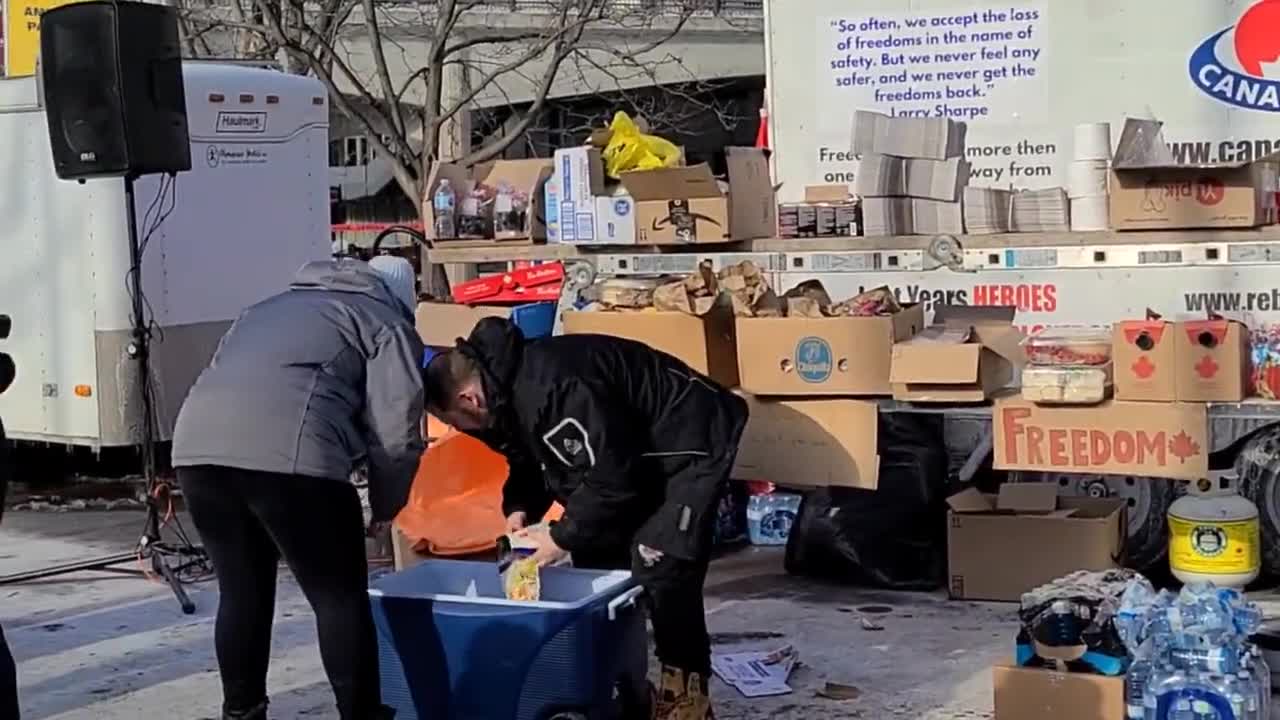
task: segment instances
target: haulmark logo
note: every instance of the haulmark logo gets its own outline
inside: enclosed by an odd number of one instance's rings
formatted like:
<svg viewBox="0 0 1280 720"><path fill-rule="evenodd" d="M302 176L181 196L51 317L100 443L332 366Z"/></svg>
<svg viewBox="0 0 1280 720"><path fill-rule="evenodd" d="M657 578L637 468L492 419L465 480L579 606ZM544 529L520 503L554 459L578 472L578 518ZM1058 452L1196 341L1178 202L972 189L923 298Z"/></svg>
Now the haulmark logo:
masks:
<svg viewBox="0 0 1280 720"><path fill-rule="evenodd" d="M1189 61L1189 72L1194 82L1202 91L1223 102L1246 109L1280 113L1280 30L1280 0L1260 0L1247 9L1234 27L1227 28L1209 37L1194 50Z"/></svg>
<svg viewBox="0 0 1280 720"><path fill-rule="evenodd" d="M226 134L258 134L266 132L267 112L219 112L217 116L216 132Z"/></svg>

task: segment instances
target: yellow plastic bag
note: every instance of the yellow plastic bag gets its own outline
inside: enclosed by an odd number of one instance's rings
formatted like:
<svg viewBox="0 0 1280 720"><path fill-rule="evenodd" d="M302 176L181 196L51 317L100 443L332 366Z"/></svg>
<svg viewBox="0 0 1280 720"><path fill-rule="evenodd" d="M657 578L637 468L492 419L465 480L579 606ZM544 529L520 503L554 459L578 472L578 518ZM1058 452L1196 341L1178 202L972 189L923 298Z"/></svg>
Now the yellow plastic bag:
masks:
<svg viewBox="0 0 1280 720"><path fill-rule="evenodd" d="M625 112L617 111L610 125L610 138L602 153L606 172L610 177L617 178L624 172L677 166L680 161L680 150L676 145L658 136L643 134L633 120Z"/></svg>

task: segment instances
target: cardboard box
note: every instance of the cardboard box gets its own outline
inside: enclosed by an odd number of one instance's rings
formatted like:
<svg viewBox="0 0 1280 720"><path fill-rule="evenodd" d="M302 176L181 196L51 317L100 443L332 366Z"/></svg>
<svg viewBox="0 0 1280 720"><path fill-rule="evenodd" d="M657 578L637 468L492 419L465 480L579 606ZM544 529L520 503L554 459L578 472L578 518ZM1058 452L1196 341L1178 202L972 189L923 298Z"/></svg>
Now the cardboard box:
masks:
<svg viewBox="0 0 1280 720"><path fill-rule="evenodd" d="M1019 602L1023 593L1076 570L1103 570L1121 566L1124 558L1124 544L1127 537L1125 499L1058 498L1056 483L1005 483L995 498L971 488L948 498L948 573L951 598Z"/></svg>
<svg viewBox="0 0 1280 720"><path fill-rule="evenodd" d="M672 355L726 387L738 386L738 371L735 337L735 321L731 306L720 304L701 317L678 312L639 311L635 312L565 312L563 318L563 332L567 334L595 333L631 339Z"/></svg>
<svg viewBox="0 0 1280 720"><path fill-rule="evenodd" d="M1176 356L1173 323L1158 319L1119 322L1113 326L1113 383L1115 399L1122 400L1170 402L1175 400Z"/></svg>
<svg viewBox="0 0 1280 720"><path fill-rule="evenodd" d="M1015 368L1023 364L1024 354L1020 346L1023 335L1012 323L1017 309L1012 307L979 307L937 306L935 310L934 324L909 340L893 345L890 375L893 397L898 400L914 402L945 402L949 403L982 402L1012 381Z"/></svg>
<svg viewBox="0 0 1280 720"><path fill-rule="evenodd" d="M450 240L454 238L436 238L434 231L434 216L432 199L442 179L448 179L457 196L458 207L461 207L463 196L479 184L495 188L504 182L528 197L528 207L524 232L510 233L496 239L513 240L542 240L546 239L544 184L552 173L552 162L546 159L526 159L522 160L497 160L479 164L469 168L452 163L438 163L434 165L426 183L426 195L423 200L423 212L424 234L430 240Z"/></svg>
<svg viewBox="0 0 1280 720"><path fill-rule="evenodd" d="M601 196L595 198L595 228L594 235L597 243L608 245L633 245L637 242L634 201L624 194L615 196Z"/></svg>
<svg viewBox="0 0 1280 720"><path fill-rule="evenodd" d="M1111 226L1116 230L1253 227L1273 222L1275 218L1275 174L1280 152L1246 162L1186 164L1176 161L1164 140L1159 121L1128 119L1116 150L1111 183L1110 206Z"/></svg>
<svg viewBox="0 0 1280 720"><path fill-rule="evenodd" d="M737 325L739 374L743 390L760 395L887 395L891 394L890 373L893 344L913 336L924 327L923 305L915 304L894 315L877 317L785 318L738 318Z"/></svg>
<svg viewBox="0 0 1280 720"><path fill-rule="evenodd" d="M418 304L415 313L415 325L424 344L429 347L453 347L457 338L466 338L479 320L488 317L510 317L512 311L511 307L477 305L473 306L436 302L423 302Z"/></svg>
<svg viewBox="0 0 1280 720"><path fill-rule="evenodd" d="M878 407L874 402L847 399L765 400L740 392L750 405L750 417L739 446L732 477L747 480L763 480L786 486L824 487L835 486L875 489L878 483L879 457L877 453Z"/></svg>
<svg viewBox="0 0 1280 720"><path fill-rule="evenodd" d="M429 556L416 552L413 541L393 523L391 531L391 540L393 556L393 565L396 572L416 566L426 560Z"/></svg>
<svg viewBox="0 0 1280 720"><path fill-rule="evenodd" d="M825 203L840 204L852 202L854 199L851 194L849 184L827 184L823 185L811 185L805 186L805 203Z"/></svg>
<svg viewBox="0 0 1280 720"><path fill-rule="evenodd" d="M545 219L546 239L547 243L560 243L559 226L559 181L554 171L544 185L544 193L543 206L545 210Z"/></svg>
<svg viewBox="0 0 1280 720"><path fill-rule="evenodd" d="M559 206L557 214L560 243L595 243L595 197L606 193L604 167L600 149L589 146L557 149L554 154L554 164Z"/></svg>
<svg viewBox="0 0 1280 720"><path fill-rule="evenodd" d="M1208 431L1206 409L1202 403L1154 403L1110 401L1094 406L1039 406L1019 398L1000 398L993 409L994 453L993 465L996 470L1017 470L1091 474L1115 474L1195 480L1208 476Z"/></svg>
<svg viewBox="0 0 1280 720"><path fill-rule="evenodd" d="M994 720L1125 720L1126 712L1123 676L1106 676L1083 673L1060 672L1056 670L998 665L993 668Z"/></svg>
<svg viewBox="0 0 1280 720"><path fill-rule="evenodd" d="M773 236L776 223L776 207L766 159L762 152L753 148L729 148L727 152L728 190L723 191L707 164L621 173L621 190L634 201L637 243L644 245L684 245L700 243L715 243Z"/></svg>
<svg viewBox="0 0 1280 720"><path fill-rule="evenodd" d="M1200 402L1239 402L1249 394L1251 361L1249 331L1242 323L1225 318L1176 322L1174 333L1176 358L1176 397L1179 401Z"/></svg>

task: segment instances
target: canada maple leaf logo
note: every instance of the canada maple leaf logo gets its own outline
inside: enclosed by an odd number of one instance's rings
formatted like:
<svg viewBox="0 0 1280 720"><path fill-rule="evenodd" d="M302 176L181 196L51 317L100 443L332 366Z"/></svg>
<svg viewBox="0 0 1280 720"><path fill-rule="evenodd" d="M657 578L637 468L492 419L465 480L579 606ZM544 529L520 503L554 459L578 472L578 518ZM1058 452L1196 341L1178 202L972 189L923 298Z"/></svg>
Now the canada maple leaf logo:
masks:
<svg viewBox="0 0 1280 720"><path fill-rule="evenodd" d="M1130 366L1137 378L1145 380L1149 378L1154 374L1156 367L1154 363L1144 354Z"/></svg>
<svg viewBox="0 0 1280 720"><path fill-rule="evenodd" d="M1215 376L1219 368L1219 366L1211 355L1206 355L1194 366L1197 372L1203 379L1209 379Z"/></svg>
<svg viewBox="0 0 1280 720"><path fill-rule="evenodd" d="M1196 442L1184 431L1180 431L1169 440L1169 452L1183 464L1190 458L1199 455L1201 451L1200 445Z"/></svg>

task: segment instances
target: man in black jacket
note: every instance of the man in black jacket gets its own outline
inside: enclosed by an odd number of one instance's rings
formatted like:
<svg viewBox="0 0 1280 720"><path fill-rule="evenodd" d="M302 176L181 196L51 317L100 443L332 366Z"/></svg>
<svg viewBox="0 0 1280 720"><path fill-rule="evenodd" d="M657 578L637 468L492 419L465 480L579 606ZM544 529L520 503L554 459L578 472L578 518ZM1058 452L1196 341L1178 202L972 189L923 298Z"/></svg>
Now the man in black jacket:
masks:
<svg viewBox="0 0 1280 720"><path fill-rule="evenodd" d="M504 491L504 510L513 529L542 517L555 499L565 506L565 515L546 532L528 532L539 548L535 556L546 565L571 553L576 566L605 567L630 566L648 593L657 654L664 668L654 716L667 720L701 720L712 717L706 688L710 670L710 649L702 593L710 556L712 531L719 493L728 479L747 417L746 403L673 357L632 341L598 335L573 335L528 341L510 321L492 318L480 321L468 339L427 363L426 396L429 411L457 429L473 434L507 456L511 470Z"/></svg>
<svg viewBox="0 0 1280 720"><path fill-rule="evenodd" d="M2 628L0 630L0 720L18 720L19 716L17 689L16 666L5 639ZM3 515L7 488L13 472L8 446L2 421L0 421L0 519ZM0 395L9 388L16 376L16 370L12 357L0 351ZM0 340L8 336L9 317L0 315Z"/></svg>

